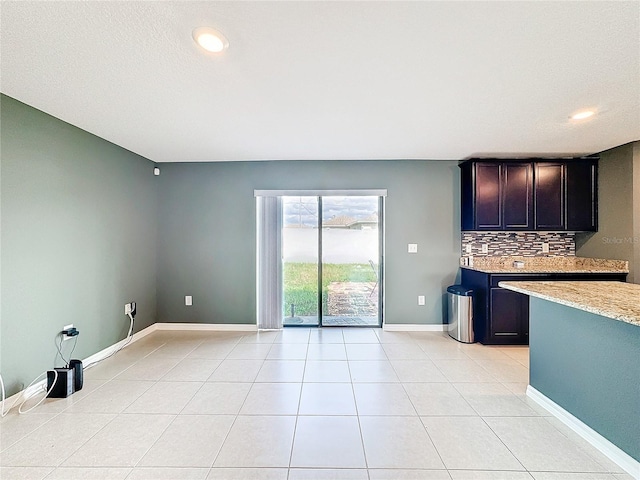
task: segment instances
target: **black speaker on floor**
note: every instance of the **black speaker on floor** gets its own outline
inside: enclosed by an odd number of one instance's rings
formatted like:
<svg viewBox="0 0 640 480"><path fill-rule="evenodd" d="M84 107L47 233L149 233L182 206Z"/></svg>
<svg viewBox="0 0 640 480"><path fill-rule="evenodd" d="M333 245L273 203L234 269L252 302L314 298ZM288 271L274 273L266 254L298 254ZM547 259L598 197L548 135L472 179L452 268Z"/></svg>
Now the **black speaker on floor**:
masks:
<svg viewBox="0 0 640 480"><path fill-rule="evenodd" d="M74 373L74 383L75 391L81 390L83 386L83 364L81 360L75 359L71 359L69 363L69 368L73 369Z"/></svg>
<svg viewBox="0 0 640 480"><path fill-rule="evenodd" d="M56 368L52 370L47 371L47 398L66 398L75 392L74 384L74 370L70 368Z"/></svg>

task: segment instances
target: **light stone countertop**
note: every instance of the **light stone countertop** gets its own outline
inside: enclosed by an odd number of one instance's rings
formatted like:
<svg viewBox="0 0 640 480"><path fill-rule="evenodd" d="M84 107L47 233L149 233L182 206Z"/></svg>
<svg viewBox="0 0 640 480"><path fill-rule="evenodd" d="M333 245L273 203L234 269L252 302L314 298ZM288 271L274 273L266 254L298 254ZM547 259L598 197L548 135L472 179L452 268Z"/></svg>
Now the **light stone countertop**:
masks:
<svg viewBox="0 0 640 480"><path fill-rule="evenodd" d="M498 282L500 287L596 314L635 325L640 327L640 285L636 284L611 281L545 281L509 282Z"/></svg>
<svg viewBox="0 0 640 480"><path fill-rule="evenodd" d="M474 257L474 266L461 265L461 268L492 274L503 274L550 273L620 273L624 274L629 272L628 261L569 256L563 257L534 257L512 256L505 256L501 257ZM524 267L518 268L514 266L514 261L520 261L524 263Z"/></svg>

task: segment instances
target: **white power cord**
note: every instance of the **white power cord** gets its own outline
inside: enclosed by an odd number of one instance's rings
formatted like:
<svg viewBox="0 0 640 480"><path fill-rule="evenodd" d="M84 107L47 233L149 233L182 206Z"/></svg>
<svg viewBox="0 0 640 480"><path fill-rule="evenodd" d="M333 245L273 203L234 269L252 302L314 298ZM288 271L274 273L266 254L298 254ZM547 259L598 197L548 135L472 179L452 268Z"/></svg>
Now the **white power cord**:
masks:
<svg viewBox="0 0 640 480"><path fill-rule="evenodd" d="M130 325L127 336L124 343L118 348L107 356L103 358L86 365L83 367L85 370L113 356L127 346L132 340L134 324L134 318L131 313L127 314L130 319Z"/></svg>
<svg viewBox="0 0 640 480"><path fill-rule="evenodd" d="M124 348L131 342L132 338L133 331L134 325L134 318L130 312L128 315L130 319L130 327L128 332L126 341L114 354L118 352Z"/></svg>
<svg viewBox="0 0 640 480"><path fill-rule="evenodd" d="M22 396L18 395L9 408L5 410L6 395L5 386L1 374L0 376L0 383L2 398L2 406L0 410L0 418L5 418L3 417L7 416L10 411L18 402L21 398L21 397Z"/></svg>
<svg viewBox="0 0 640 480"><path fill-rule="evenodd" d="M49 394L53 389L57 381L58 377L58 372L54 368L54 378L50 388L47 390L45 394L35 405L24 411L22 409L25 403L39 393L37 391L33 394L25 398L23 402L20 405L19 410L18 410L20 414L25 414L29 412L37 407L47 398ZM26 391L41 377L47 374L47 370L33 380L29 386L24 390Z"/></svg>
<svg viewBox="0 0 640 480"><path fill-rule="evenodd" d="M40 390L24 398L19 408L19 413L24 414L29 412L39 406L48 396L57 382L58 376L58 372L54 368L54 378L50 388L46 389L46 393L44 397L38 401L35 405L24 411L22 409L25 403L39 393ZM130 325L127 336L124 343L117 349L107 356L83 367L87 369L112 356L119 352L129 344L132 340L134 324L134 318L131 313L127 313L130 319ZM6 398L6 394L4 382L0 374L0 383L2 399L0 410L0 418L4 418L22 397L18 396L10 407L5 411L4 407ZM47 374L47 370L36 377L23 392L26 392L38 379ZM59 351L64 362L64 358L59 350Z"/></svg>
<svg viewBox="0 0 640 480"><path fill-rule="evenodd" d="M6 412L4 411L5 397L5 389L4 382L3 382L1 374L0 375L1 396L0 417L1 418L5 417L10 409Z"/></svg>
<svg viewBox="0 0 640 480"><path fill-rule="evenodd" d="M0 382L2 398L2 406L0 410L0 418L2 418L6 416L9 412L15 405L20 398L19 395L14 401L12 405L5 411L4 407L5 407L6 396L5 387L1 374L0 377Z"/></svg>
<svg viewBox="0 0 640 480"><path fill-rule="evenodd" d="M22 409L25 403L40 392L39 390L24 398L18 410L21 415L29 412L41 404L48 396L57 382L58 377L58 373L54 368L54 378L50 388L48 389L44 389L46 392L42 399L39 400L35 405L24 411ZM18 395L11 406L5 411L4 408L4 403L6 399L6 394L5 387L1 374L0 377L0 382L2 398L2 407L0 413L1 418L5 417L9 412L17 403L22 397ZM42 376L47 374L47 370L36 377L23 392L25 392L39 380Z"/></svg>

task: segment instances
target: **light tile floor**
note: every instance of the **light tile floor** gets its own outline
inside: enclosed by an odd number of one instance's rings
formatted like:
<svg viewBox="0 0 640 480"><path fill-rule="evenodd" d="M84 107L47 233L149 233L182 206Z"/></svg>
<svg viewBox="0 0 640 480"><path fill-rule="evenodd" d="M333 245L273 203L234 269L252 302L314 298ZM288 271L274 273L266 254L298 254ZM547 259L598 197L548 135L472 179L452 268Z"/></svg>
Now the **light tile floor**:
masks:
<svg viewBox="0 0 640 480"><path fill-rule="evenodd" d="M48 400L28 415L10 414L0 422L0 479L149 479L400 480L404 479L495 480L620 480L632 478L524 396L528 378L528 348L459 344L442 333L398 333L372 329L294 329L246 334L234 332L156 332L135 343L113 357L85 371L85 388L67 399Z"/></svg>

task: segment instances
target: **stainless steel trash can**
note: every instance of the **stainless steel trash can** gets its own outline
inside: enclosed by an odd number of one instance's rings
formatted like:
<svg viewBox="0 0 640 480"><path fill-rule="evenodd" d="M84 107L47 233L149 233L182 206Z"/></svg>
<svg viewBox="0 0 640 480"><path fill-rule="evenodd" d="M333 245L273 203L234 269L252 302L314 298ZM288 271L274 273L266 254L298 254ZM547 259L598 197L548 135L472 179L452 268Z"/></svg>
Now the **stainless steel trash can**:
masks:
<svg viewBox="0 0 640 480"><path fill-rule="evenodd" d="M467 288L461 285L452 285L447 288L448 304L448 321L447 330L449 335L456 340L465 343L474 343L473 314L473 290Z"/></svg>

